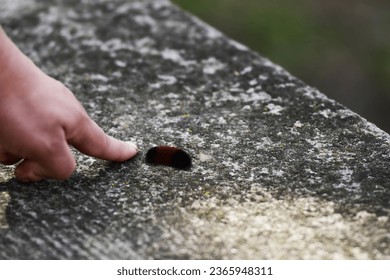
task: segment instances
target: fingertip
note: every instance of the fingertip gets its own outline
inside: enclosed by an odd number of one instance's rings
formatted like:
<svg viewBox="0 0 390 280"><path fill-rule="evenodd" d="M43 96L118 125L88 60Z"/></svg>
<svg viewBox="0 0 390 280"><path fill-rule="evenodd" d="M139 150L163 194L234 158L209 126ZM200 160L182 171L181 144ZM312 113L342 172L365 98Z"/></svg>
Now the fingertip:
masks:
<svg viewBox="0 0 390 280"><path fill-rule="evenodd" d="M129 146L130 146L130 148L135 150L137 153L139 150L137 146L134 142L128 141L124 142Z"/></svg>
<svg viewBox="0 0 390 280"><path fill-rule="evenodd" d="M139 151L137 146L136 144L132 142L119 140L111 136L107 136L109 144L106 147L106 148L103 153L99 155L95 155L91 154L89 155L95 156L98 158L115 162L123 162L129 160L137 155L138 151Z"/></svg>
<svg viewBox="0 0 390 280"><path fill-rule="evenodd" d="M118 161L121 162L128 160L129 160L134 157L138 154L139 150L136 144L132 142L128 141L126 141L121 143L125 144L124 145L124 147L122 155Z"/></svg>

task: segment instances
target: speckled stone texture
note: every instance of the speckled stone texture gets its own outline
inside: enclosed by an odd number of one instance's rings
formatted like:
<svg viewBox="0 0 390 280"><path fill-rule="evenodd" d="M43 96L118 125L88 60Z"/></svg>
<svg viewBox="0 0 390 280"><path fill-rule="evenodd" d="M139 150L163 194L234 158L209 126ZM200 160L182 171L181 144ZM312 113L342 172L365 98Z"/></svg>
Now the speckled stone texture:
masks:
<svg viewBox="0 0 390 280"><path fill-rule="evenodd" d="M13 178L13 167L0 166L0 258L5 259L390 259L390 137L371 123L291 75L281 68L164 0L136 1L97 1L1 0L0 21L8 34L33 61L50 75L62 81L72 90L91 116L109 135L138 143L142 153L134 159L120 165L94 159L74 151L78 164L77 171L68 181L60 182L51 180L29 185L18 184ZM155 145L180 146L193 156L193 168L189 171L180 171L168 167L147 165L144 160L145 152Z"/></svg>

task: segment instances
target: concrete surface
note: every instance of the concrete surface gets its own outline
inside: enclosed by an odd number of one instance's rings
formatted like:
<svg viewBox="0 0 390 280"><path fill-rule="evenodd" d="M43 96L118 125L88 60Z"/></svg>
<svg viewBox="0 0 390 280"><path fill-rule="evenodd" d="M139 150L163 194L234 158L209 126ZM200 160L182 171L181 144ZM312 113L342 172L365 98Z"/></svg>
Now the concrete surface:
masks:
<svg viewBox="0 0 390 280"><path fill-rule="evenodd" d="M78 164L77 171L68 181L60 182L51 180L27 185L17 183L13 178L13 167L0 166L0 258L5 259L390 259L390 136L356 114L291 75L276 65L164 0L136 1L97 1L1 0L0 21L11 38L47 73L68 85L90 114L110 135L137 143L143 152L136 158L121 165L94 159L75 152ZM179 171L168 167L147 165L144 161L145 152L154 145L172 145L181 147L192 155L194 167L189 171Z"/></svg>

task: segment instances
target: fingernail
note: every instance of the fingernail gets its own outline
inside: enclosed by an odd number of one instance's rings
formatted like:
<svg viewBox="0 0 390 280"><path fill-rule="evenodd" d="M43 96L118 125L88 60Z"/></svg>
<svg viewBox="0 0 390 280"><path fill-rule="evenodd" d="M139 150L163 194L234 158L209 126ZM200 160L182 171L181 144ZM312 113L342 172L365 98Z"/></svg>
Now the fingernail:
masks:
<svg viewBox="0 0 390 280"><path fill-rule="evenodd" d="M130 147L134 149L138 152L139 150L136 144L132 142L128 141L125 142L130 146Z"/></svg>

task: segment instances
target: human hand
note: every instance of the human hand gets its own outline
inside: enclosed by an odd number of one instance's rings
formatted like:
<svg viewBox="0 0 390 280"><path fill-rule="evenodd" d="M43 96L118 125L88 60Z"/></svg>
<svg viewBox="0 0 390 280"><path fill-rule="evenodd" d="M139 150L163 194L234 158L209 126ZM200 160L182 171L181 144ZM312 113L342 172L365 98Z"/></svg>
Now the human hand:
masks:
<svg viewBox="0 0 390 280"><path fill-rule="evenodd" d="M22 159L15 169L16 179L23 182L39 181L45 178L66 179L75 171L76 163L69 147L70 144L81 152L91 156L106 160L121 162L133 157L138 153L135 144L118 140L105 134L101 128L92 120L70 90L58 81L46 75L25 56L3 33L0 37L0 104L0 162L6 164L14 164Z"/></svg>

